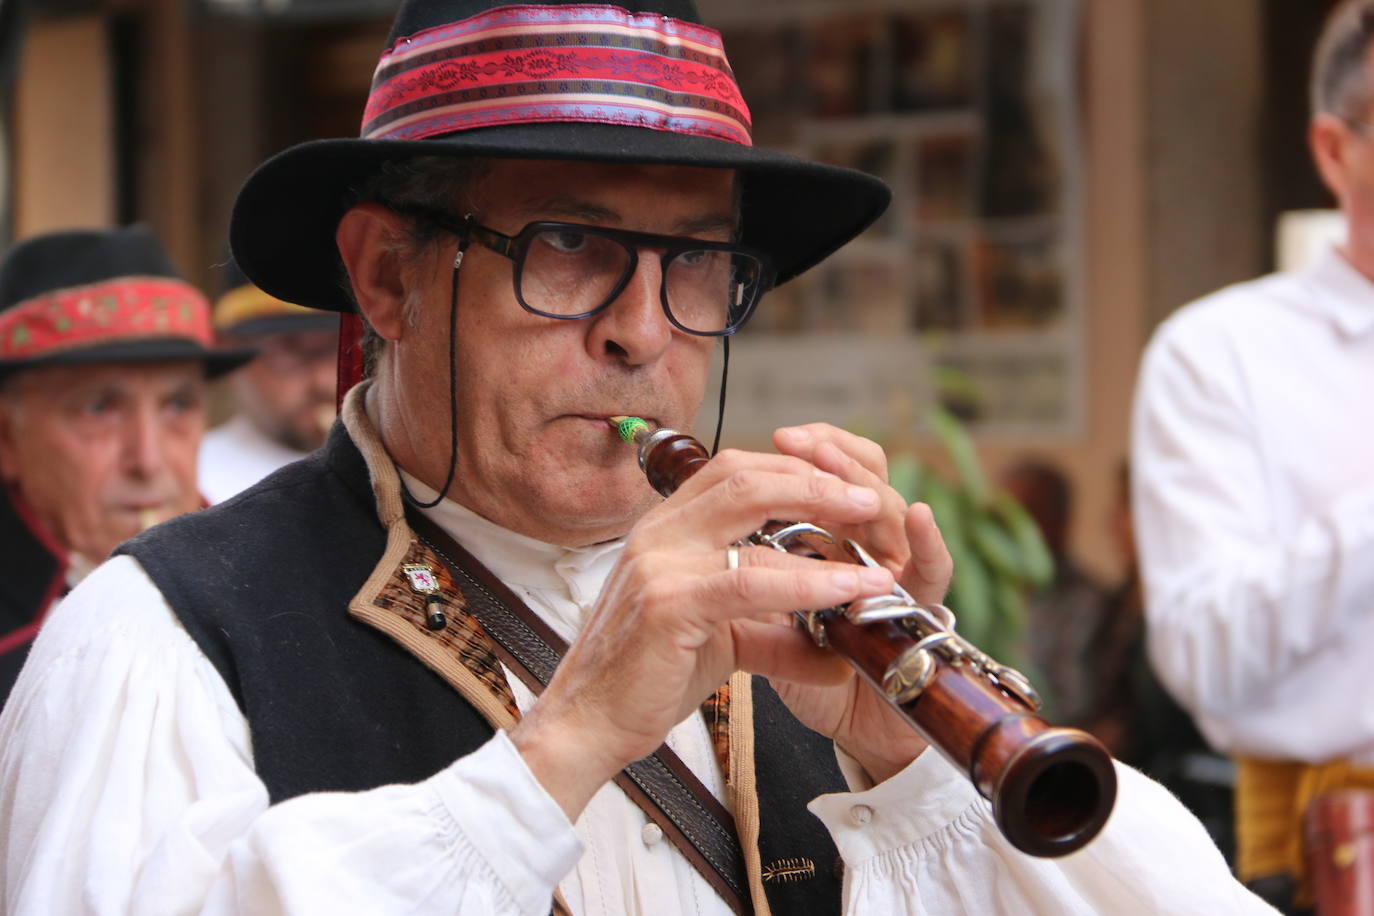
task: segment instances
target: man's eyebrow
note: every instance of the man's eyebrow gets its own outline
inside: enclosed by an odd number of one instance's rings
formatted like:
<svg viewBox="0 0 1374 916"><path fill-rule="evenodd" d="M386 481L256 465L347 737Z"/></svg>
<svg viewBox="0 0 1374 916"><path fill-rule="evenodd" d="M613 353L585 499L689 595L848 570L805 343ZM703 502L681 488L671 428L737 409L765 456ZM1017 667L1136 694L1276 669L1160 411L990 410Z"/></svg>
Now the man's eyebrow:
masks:
<svg viewBox="0 0 1374 916"><path fill-rule="evenodd" d="M110 398L124 398L127 394L127 386L120 380L106 380L80 383L71 387L60 393L60 397L69 402L83 402L91 400Z"/></svg>
<svg viewBox="0 0 1374 916"><path fill-rule="evenodd" d="M559 195L552 197L532 199L520 206L524 217L532 219L547 219L551 217L597 224L624 225L623 216L617 211L604 206L569 195ZM692 236L716 232L729 236L735 229L735 217L730 213L714 213L680 220L672 226L671 234Z"/></svg>
<svg viewBox="0 0 1374 916"><path fill-rule="evenodd" d="M569 195L532 199L525 202L521 208L525 216L533 218L563 217L567 219L603 223L611 223L620 222L621 218L617 212L603 206Z"/></svg>
<svg viewBox="0 0 1374 916"><path fill-rule="evenodd" d="M732 237L736 227L736 220L732 214L721 214L711 214L680 221L674 226L674 234L693 236L714 233L718 232Z"/></svg>
<svg viewBox="0 0 1374 916"><path fill-rule="evenodd" d="M199 378L186 378L167 387L163 392L164 396L179 397L190 395L198 395L204 392L204 383Z"/></svg>

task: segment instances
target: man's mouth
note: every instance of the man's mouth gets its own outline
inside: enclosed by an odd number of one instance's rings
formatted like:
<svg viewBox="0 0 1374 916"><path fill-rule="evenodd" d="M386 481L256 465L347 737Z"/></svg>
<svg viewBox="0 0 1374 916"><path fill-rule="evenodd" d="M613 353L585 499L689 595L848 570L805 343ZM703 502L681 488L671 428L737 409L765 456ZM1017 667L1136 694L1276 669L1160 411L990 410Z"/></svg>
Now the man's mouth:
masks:
<svg viewBox="0 0 1374 916"><path fill-rule="evenodd" d="M614 432L614 424L611 420L612 417L633 416L643 419L652 427L656 428L660 425L654 417L622 410L611 413L590 413L573 415L579 418L594 422Z"/></svg>

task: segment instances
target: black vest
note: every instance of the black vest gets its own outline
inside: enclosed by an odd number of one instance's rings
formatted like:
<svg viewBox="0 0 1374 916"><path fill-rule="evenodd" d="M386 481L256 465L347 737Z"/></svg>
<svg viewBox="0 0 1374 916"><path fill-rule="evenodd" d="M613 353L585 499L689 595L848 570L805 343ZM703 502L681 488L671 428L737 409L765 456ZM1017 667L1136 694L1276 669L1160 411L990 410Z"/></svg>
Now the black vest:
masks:
<svg viewBox="0 0 1374 916"><path fill-rule="evenodd" d="M383 633L352 618L346 608L381 558L386 534L378 519L366 464L340 422L336 424L325 447L223 504L158 525L118 549L138 559L189 633L222 675L250 726L255 767L274 803L311 791L361 791L388 784L419 782L485 743L494 731L457 691ZM760 854L764 868L787 859L805 859L815 864L814 877L764 883L774 915L840 913L840 870L837 852L825 828L804 806L818 794L846 790L829 740L799 725L763 679L754 678L756 778L761 812Z"/></svg>
<svg viewBox="0 0 1374 916"><path fill-rule="evenodd" d="M64 592L62 560L46 547L33 532L11 502L4 487L0 485L0 707L4 704L26 658L36 631L33 627L43 616L52 602Z"/></svg>

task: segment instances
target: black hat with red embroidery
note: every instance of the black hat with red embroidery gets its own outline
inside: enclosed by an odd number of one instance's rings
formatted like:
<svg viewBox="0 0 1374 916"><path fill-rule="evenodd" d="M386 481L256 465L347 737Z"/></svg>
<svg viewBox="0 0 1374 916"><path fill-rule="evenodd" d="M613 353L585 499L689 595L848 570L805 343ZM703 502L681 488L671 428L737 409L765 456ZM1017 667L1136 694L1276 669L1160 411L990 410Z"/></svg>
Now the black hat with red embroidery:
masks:
<svg viewBox="0 0 1374 916"><path fill-rule="evenodd" d="M334 234L356 188L389 161L431 156L564 160L695 166L736 170L742 177L741 242L769 255L779 284L811 267L868 227L888 205L891 191L878 178L856 171L809 161L752 146L750 116L725 56L719 33L702 25L691 0L651 0L626 7L554 0L538 4L501 4L471 0L408 0L402 3L375 74L359 138L312 141L289 149L263 164L242 187L232 216L231 243L239 267L260 287L280 299L334 311L352 310L339 285L343 273Z"/></svg>
<svg viewBox="0 0 1374 916"><path fill-rule="evenodd" d="M145 225L125 228L63 231L33 237L11 246L0 266L0 377L28 367L67 363L191 360L204 362L208 377L218 376L250 360L255 351L214 349L209 304L203 294L178 276L156 238Z"/></svg>

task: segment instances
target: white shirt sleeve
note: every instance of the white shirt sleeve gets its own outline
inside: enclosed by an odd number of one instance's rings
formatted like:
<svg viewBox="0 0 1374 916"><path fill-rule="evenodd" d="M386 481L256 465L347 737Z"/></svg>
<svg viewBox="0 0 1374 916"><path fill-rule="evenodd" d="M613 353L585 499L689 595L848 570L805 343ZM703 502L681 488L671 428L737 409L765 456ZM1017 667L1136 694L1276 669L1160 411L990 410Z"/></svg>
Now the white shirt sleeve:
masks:
<svg viewBox="0 0 1374 916"><path fill-rule="evenodd" d="M504 733L424 782L362 792L306 795L269 807L266 788L253 771L248 727L217 671L175 620L164 600L134 560L122 556L100 567L47 620L0 720L0 903L6 914L301 914L380 913L547 914L553 890L581 852L571 824L529 772Z"/></svg>
<svg viewBox="0 0 1374 916"><path fill-rule="evenodd" d="M1119 792L1113 813L1100 835L1078 853L1055 859L1033 858L1014 849L995 826L989 806L966 779L939 754L930 749L899 774L865 792L828 795L814 800L809 807L828 827L845 861L845 913L869 916L932 916L948 914L1149 914L1254 914L1275 912L1234 880L1219 852L1196 819L1162 787L1126 766L1118 764Z"/></svg>
<svg viewBox="0 0 1374 916"><path fill-rule="evenodd" d="M1285 430L1259 430L1242 371L1225 332L1208 317L1181 314L1160 329L1142 364L1133 423L1133 481L1136 529L1147 601L1151 659L1162 680L1187 708L1202 718L1210 739L1228 751L1234 741L1228 719L1268 701L1273 685L1370 614L1374 589L1374 480L1297 515L1294 522L1280 519L1275 493L1265 455L1276 461L1285 451L1295 460L1340 463L1344 455L1307 454L1303 442L1267 443L1266 435L1283 439Z"/></svg>
<svg viewBox="0 0 1374 916"><path fill-rule="evenodd" d="M173 618L164 600L133 560L119 557L94 572L47 621L0 721L0 911L15 916L61 914L247 914L436 913L546 916L554 888L582 855L575 831L503 734L420 784L386 786L366 792L306 795L269 807L266 789L253 771L248 728L219 674ZM1265 909L1236 885L1201 828L1165 791L1132 771L1121 769L1122 790L1112 822L1088 849L1064 860L1034 860L1009 848L967 781L930 751L896 777L865 792L822 797L811 808L825 821L847 862L846 912L855 916L982 913L1261 912ZM854 817L856 805L870 808L866 821Z"/></svg>

